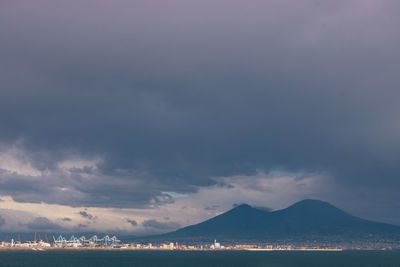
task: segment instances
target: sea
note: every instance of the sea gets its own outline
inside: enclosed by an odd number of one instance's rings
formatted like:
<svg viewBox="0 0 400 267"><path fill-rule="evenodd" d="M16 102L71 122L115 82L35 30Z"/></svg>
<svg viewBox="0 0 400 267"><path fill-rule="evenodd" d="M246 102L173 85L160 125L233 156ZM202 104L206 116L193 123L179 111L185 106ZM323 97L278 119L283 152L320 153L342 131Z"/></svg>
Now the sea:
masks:
<svg viewBox="0 0 400 267"><path fill-rule="evenodd" d="M0 266L28 266L32 267L41 266L69 267L90 266L105 266L109 267L114 266L150 266L187 266L191 267L200 266L267 266L276 267L299 266L309 267L334 266L358 266L362 267L375 266L387 266L400 267L400 251L342 251L338 252L320 251L321 252L299 251L126 251L121 250L117 251L0 251Z"/></svg>

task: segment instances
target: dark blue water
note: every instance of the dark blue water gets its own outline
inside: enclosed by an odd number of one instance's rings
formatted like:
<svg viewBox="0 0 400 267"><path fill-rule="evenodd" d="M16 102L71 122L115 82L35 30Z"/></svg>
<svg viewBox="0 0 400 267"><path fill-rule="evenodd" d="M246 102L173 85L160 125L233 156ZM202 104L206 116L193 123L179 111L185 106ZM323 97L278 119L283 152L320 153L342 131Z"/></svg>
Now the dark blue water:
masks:
<svg viewBox="0 0 400 267"><path fill-rule="evenodd" d="M191 266L189 267L199 266L279 266L277 267L296 266L318 267L325 266L360 266L364 267L373 266L387 266L400 267L400 252L378 251L356 251L334 252L259 252L237 251L127 251L49 251L45 252L33 251L0 251L0 266L54 266L58 267L67 266L97 266Z"/></svg>

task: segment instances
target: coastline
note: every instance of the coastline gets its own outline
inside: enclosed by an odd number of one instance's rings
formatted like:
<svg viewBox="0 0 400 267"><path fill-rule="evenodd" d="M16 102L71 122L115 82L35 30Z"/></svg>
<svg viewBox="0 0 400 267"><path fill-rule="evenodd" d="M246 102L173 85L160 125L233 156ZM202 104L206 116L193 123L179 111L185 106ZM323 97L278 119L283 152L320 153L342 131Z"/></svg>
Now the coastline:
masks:
<svg viewBox="0 0 400 267"><path fill-rule="evenodd" d="M36 251L40 252L45 251L211 251L215 252L226 251L255 251L253 252L260 251L308 251L313 252L319 251L334 252L345 251L344 249L332 248L328 248L324 249L320 248L309 248L287 249L281 249L259 248L253 248L231 249L168 249L154 248L150 249L142 248L128 248L130 247L122 248L115 248L93 247L63 247L41 248L37 248L15 247L11 248L7 247L0 247L0 251ZM364 251L371 251L365 249Z"/></svg>

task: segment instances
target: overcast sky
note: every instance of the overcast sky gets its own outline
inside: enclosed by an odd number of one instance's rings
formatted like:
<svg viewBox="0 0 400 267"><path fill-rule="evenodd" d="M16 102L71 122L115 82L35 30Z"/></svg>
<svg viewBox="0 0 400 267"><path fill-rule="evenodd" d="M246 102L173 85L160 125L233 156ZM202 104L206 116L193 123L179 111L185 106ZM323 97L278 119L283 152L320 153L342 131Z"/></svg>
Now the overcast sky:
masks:
<svg viewBox="0 0 400 267"><path fill-rule="evenodd" d="M240 203L279 209L306 197L325 200L357 216L400 225L400 74L399 1L352 0L304 1L285 0L255 1L216 0L188 1L101 1L24 1L4 0L0 5L0 229L7 231L59 230L82 231L124 231L139 234L165 232L211 217Z"/></svg>

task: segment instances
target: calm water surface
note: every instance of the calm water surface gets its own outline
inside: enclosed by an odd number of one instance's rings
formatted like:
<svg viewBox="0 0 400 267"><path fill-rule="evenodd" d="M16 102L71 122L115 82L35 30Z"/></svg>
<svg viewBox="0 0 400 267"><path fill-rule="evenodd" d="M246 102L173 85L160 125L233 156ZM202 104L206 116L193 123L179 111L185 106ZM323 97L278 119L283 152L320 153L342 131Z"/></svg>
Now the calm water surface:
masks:
<svg viewBox="0 0 400 267"><path fill-rule="evenodd" d="M236 251L217 251L213 252L207 251L50 251L46 252L32 251L0 251L0 266L54 266L58 267L67 266L98 266L188 266L192 267L197 266L290 266L305 266L309 267L332 266L389 266L400 267L400 251L395 252L383 251L356 251L334 252L258 252Z"/></svg>

